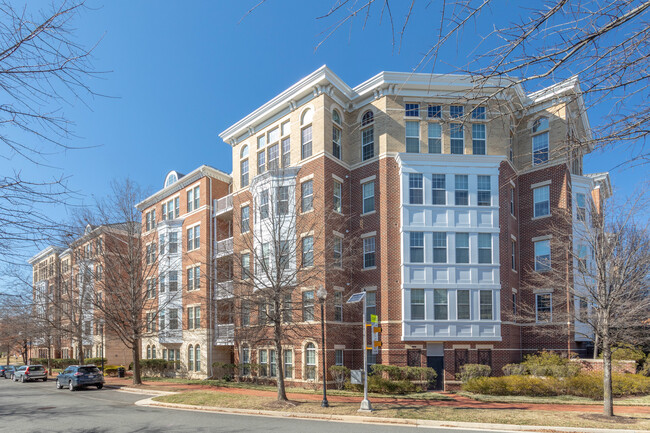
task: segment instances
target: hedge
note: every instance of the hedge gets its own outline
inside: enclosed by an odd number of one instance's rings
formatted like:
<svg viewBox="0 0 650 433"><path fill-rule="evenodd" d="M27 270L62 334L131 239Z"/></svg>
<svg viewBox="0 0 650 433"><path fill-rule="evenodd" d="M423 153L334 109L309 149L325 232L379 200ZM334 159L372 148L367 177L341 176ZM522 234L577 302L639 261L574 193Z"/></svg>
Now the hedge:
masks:
<svg viewBox="0 0 650 433"><path fill-rule="evenodd" d="M67 358L50 358L50 362L51 368L60 369L64 369L71 365L79 365L79 360L75 359ZM106 358L87 358L83 360L85 365L93 364L98 366L102 364L102 359L105 365L107 361ZM32 358L31 361L34 364L48 365L48 358Z"/></svg>
<svg viewBox="0 0 650 433"><path fill-rule="evenodd" d="M492 370L490 366L481 364L466 364L461 367L461 371L456 375L458 380L462 381L463 383L467 382L472 379L480 377L490 377Z"/></svg>
<svg viewBox="0 0 650 433"><path fill-rule="evenodd" d="M425 367L401 367L389 365L377 364L372 366L372 370L368 376L368 388L369 392L389 394L402 394L422 391L426 391L431 383L438 377L434 369ZM363 391L363 385L357 384L351 384L348 380L345 387L352 390L359 391Z"/></svg>

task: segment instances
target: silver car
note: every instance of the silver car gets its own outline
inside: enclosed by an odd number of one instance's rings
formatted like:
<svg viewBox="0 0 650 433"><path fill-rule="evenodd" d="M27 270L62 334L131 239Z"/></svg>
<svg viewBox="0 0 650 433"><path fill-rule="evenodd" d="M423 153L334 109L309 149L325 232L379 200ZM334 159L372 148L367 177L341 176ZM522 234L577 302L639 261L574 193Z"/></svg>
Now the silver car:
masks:
<svg viewBox="0 0 650 433"><path fill-rule="evenodd" d="M25 365L17 368L13 375L13 380L15 381L26 382L32 380L38 380L47 381L47 371L45 367L41 365Z"/></svg>

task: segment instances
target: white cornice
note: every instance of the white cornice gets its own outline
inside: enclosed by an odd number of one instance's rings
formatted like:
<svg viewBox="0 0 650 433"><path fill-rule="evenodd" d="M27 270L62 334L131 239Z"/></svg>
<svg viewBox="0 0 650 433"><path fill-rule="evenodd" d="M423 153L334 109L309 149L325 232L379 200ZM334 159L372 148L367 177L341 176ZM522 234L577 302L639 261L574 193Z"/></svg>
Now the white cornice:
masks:
<svg viewBox="0 0 650 433"><path fill-rule="evenodd" d="M40 261L44 258L52 254L58 254L61 252L61 248L53 246L48 246L43 250L38 253L28 260L28 264L32 265Z"/></svg>
<svg viewBox="0 0 650 433"><path fill-rule="evenodd" d="M479 166L481 165L494 167L498 165L507 158L502 155L466 155L444 154L400 153L395 158L401 167L404 163L410 166L417 165L432 165L459 166L465 167L472 166Z"/></svg>

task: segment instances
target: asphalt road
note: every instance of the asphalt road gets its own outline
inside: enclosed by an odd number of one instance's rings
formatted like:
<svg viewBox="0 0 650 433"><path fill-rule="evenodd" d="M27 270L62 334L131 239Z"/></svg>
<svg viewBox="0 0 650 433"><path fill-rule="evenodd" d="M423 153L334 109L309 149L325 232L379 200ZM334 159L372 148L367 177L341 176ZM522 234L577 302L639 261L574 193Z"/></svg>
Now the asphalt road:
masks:
<svg viewBox="0 0 650 433"><path fill-rule="evenodd" d="M98 390L94 388L71 392L67 389L56 390L55 381L19 383L0 378L0 432L65 432L69 433L84 432L96 433L131 432L262 432L300 433L343 432L366 433L414 433L414 427L403 427L305 420L286 419L269 417L232 415L135 406L134 402L148 397L148 396L107 389ZM425 429L425 431L439 432L476 433L470 430Z"/></svg>

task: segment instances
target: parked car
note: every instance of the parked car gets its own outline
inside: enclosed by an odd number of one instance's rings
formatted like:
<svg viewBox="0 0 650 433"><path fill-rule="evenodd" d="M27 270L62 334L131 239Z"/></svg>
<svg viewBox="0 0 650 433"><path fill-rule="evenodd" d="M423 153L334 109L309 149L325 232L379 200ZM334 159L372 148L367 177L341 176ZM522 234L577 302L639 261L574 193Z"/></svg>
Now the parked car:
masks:
<svg viewBox="0 0 650 433"><path fill-rule="evenodd" d="M57 390L66 387L71 391L88 386L95 386L99 389L103 388L104 381L104 377L101 371L94 365L85 365L79 366L75 365L67 367L67 368L57 376L56 383Z"/></svg>
<svg viewBox="0 0 650 433"><path fill-rule="evenodd" d="M14 370L14 366L8 365L0 365L0 377L4 377L5 379L10 378L11 374Z"/></svg>
<svg viewBox="0 0 650 433"><path fill-rule="evenodd" d="M47 381L47 371L45 367L41 365L25 365L17 368L12 376L14 381L26 382L32 380L40 380Z"/></svg>

